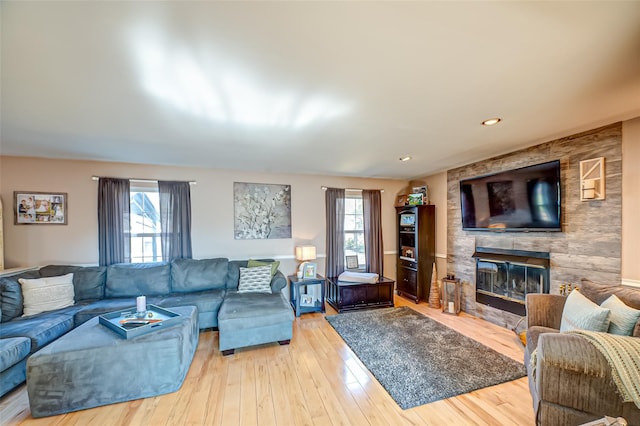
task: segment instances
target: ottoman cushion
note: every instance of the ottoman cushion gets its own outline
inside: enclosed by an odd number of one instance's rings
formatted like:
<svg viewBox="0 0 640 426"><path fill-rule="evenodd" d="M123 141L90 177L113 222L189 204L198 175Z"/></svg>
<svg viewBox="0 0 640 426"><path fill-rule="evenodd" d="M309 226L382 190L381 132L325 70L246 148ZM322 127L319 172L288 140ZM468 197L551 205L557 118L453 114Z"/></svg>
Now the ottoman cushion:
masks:
<svg viewBox="0 0 640 426"><path fill-rule="evenodd" d="M184 317L182 321L174 325L127 340L100 324L97 318L93 318L31 356L27 363L27 389L32 417L49 416L104 405L159 395L176 391L181 387L192 361L198 341L197 309L191 306L170 309Z"/></svg>
<svg viewBox="0 0 640 426"><path fill-rule="evenodd" d="M243 293L229 292L225 298L218 315L218 326L220 330L239 330L290 322L294 319L292 309L279 293L266 294L262 293Z"/></svg>

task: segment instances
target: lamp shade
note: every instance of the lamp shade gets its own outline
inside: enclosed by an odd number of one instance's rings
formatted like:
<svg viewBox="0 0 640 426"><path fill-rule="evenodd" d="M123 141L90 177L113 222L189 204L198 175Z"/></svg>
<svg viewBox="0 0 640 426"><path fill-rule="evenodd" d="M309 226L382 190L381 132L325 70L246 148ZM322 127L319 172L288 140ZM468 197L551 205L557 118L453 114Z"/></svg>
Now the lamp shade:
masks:
<svg viewBox="0 0 640 426"><path fill-rule="evenodd" d="M316 259L316 246L297 246L295 249L295 256L297 260L302 261L306 261Z"/></svg>

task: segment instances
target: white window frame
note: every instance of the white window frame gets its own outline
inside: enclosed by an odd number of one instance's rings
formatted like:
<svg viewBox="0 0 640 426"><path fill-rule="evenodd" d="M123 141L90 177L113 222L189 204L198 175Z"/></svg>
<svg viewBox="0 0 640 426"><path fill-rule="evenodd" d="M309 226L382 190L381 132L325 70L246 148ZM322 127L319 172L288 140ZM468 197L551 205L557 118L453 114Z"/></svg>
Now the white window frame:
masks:
<svg viewBox="0 0 640 426"><path fill-rule="evenodd" d="M133 220L134 215L131 211L131 205L130 208L130 223L129 225L131 246L130 255L130 263L142 263L159 262L163 261L161 247L158 254L152 253L146 257L145 253L144 238L149 237L155 238L158 243L161 239L161 231L159 222L158 224L158 232L150 232L134 233L131 221ZM136 193L153 193L158 194L159 192L157 183L137 182L130 187L130 201ZM138 256L134 258L133 253L133 238L143 238L142 243L142 257Z"/></svg>
<svg viewBox="0 0 640 426"><path fill-rule="evenodd" d="M362 195L361 191L353 191L347 190L345 194L345 223L344 236L345 246L344 248L345 252L345 256L347 255L346 250L347 235L353 235L354 241L358 242L358 235L362 235L363 247L363 254L363 258L359 259L358 266L358 270L364 271L366 268L366 257L364 253L366 253L366 243L364 239L364 213L362 208L359 213L353 214L347 213L346 204L349 200L354 199L358 199L362 201ZM352 229L347 229L346 225L347 221L347 216L361 216L363 226L362 230ZM358 222L354 220L354 224ZM346 259L345 261L345 268L346 266Z"/></svg>

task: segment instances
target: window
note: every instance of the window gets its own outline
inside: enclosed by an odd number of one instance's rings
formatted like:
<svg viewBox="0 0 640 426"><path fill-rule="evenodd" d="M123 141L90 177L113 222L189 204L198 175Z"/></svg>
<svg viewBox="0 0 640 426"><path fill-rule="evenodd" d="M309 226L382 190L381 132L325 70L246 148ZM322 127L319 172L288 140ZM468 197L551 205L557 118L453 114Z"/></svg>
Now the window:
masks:
<svg viewBox="0 0 640 426"><path fill-rule="evenodd" d="M358 259L359 269L365 269L366 262L365 255L364 230L363 203L362 197L360 193L351 193L347 192L345 199L345 212L344 235L344 248L345 256L350 256L357 255Z"/></svg>
<svg viewBox="0 0 640 426"><path fill-rule="evenodd" d="M147 187L132 187L130 191L130 221L131 263L138 263L157 262L162 261L161 238L161 230L159 208L159 195L157 185Z"/></svg>

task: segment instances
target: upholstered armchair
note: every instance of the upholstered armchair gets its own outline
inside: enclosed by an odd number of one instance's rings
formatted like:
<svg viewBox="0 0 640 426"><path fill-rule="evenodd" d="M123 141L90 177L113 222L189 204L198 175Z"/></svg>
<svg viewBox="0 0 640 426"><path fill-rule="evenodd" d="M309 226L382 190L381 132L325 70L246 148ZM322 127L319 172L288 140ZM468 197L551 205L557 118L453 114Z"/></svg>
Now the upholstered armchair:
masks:
<svg viewBox="0 0 640 426"><path fill-rule="evenodd" d="M529 294L526 301L527 313L527 338L525 354L525 362L537 425L579 425L605 416L622 417L631 425L640 425L640 409L632 402L623 402L612 376L612 370L605 356L591 343L581 335L560 332L563 311L567 298L559 295L541 294ZM602 286L583 279L579 292L590 300L599 305L613 293L629 307L640 309L640 290L619 286ZM640 319L631 335L636 338L640 338ZM531 354L536 352L532 362Z"/></svg>

